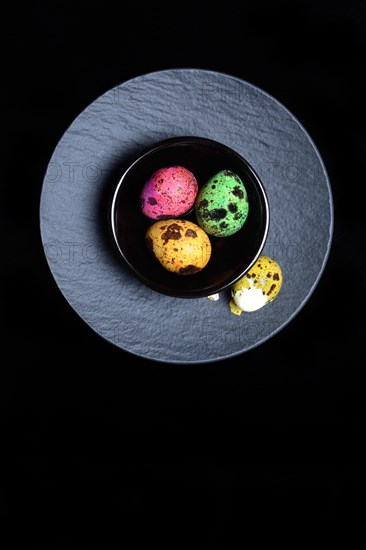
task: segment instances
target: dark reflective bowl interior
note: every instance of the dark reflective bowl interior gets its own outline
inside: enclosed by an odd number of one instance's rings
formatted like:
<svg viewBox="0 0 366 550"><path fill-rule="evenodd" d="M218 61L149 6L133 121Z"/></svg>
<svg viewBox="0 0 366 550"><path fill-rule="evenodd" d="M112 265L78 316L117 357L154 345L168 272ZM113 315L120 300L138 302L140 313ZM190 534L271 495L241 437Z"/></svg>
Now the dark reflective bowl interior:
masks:
<svg viewBox="0 0 366 550"><path fill-rule="evenodd" d="M268 230L269 218L268 203L263 185L254 170L244 158L230 148L215 141L199 137L181 137L168 139L155 144L141 155L122 175L114 191L111 203L110 219L113 238L118 253L140 281L155 291L175 297L194 298L207 296L221 291L230 287L255 263L264 245ZM209 263L200 272L186 276L179 275L166 271L151 254L145 243L145 234L148 227L154 222L141 213L139 205L140 192L146 180L156 170L167 165L181 165L191 170L196 177L200 188L213 175L223 169L231 170L240 176L248 192L249 210L248 217L242 229L232 236L221 238L209 236L212 247L212 253ZM194 209L180 217L197 223Z"/></svg>

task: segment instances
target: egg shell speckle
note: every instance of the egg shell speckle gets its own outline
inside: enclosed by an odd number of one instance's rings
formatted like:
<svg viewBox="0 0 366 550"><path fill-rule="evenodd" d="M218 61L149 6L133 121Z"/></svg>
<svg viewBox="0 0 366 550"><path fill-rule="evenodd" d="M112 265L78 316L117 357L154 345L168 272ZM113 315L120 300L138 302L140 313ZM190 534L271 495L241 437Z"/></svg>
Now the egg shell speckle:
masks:
<svg viewBox="0 0 366 550"><path fill-rule="evenodd" d="M249 271L238 281L233 286L231 290L232 299L230 307L233 314L240 315L242 311L249 312L255 311L259 309L276 298L281 288L283 280L283 276L281 268L277 262L272 257L261 255Z"/></svg>
<svg viewBox="0 0 366 550"><path fill-rule="evenodd" d="M142 213L151 219L166 219L179 216L186 213L193 207L198 191L198 184L196 178L192 172L183 166L170 166L161 168L156 171L148 178L143 187L140 196L140 206Z"/></svg>
<svg viewBox="0 0 366 550"><path fill-rule="evenodd" d="M210 259L211 255L211 243L207 234L196 224L187 220L177 219L170 219L156 222L148 228L145 238L147 246L155 257L165 269L179 275L191 275L197 273L206 266Z"/></svg>
<svg viewBox="0 0 366 550"><path fill-rule="evenodd" d="M199 191L195 204L195 211L198 224L209 234L218 237L226 237L232 235L241 229L247 218L249 210L249 206L247 192L243 183L239 176L230 170L222 170L210 178Z"/></svg>

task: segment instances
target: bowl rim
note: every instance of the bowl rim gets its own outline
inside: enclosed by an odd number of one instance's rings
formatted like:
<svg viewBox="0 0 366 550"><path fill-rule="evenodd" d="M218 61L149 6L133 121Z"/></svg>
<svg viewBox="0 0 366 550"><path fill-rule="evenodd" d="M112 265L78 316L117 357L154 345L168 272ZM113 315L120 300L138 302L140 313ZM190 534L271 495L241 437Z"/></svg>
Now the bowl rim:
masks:
<svg viewBox="0 0 366 550"><path fill-rule="evenodd" d="M194 136L185 135L181 136L176 136L157 141L150 146L146 147L142 153L124 170L117 183L113 191L109 209L109 225L113 238L114 244L117 249L120 258L132 272L136 278L151 289L162 294L172 297L193 299L205 297L222 292L230 288L248 272L258 259L262 252L268 236L270 220L270 212L268 196L262 181L253 167L243 156L231 147L213 139L194 135ZM200 143L219 148L236 157L241 163L245 164L247 168L251 173L255 181L255 185L260 191L264 209L265 221L263 235L258 250L250 264L238 275L225 283L220 284L209 292L203 290L191 291L181 291L175 290L170 291L163 285L155 284L141 274L131 263L120 246L117 235L116 218L115 213L118 196L124 180L128 174L137 163L141 163L145 157L150 155L160 149L170 145L183 145L191 143Z"/></svg>

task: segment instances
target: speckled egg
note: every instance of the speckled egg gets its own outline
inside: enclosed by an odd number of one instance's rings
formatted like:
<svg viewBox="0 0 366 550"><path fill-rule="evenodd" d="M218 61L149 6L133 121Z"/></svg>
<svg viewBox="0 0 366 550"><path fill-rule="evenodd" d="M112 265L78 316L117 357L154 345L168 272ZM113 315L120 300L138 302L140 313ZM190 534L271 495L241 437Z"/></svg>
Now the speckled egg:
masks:
<svg viewBox="0 0 366 550"><path fill-rule="evenodd" d="M189 275L197 273L205 267L210 259L211 255L211 244L208 235L196 224L187 220L177 219L170 219L153 223L147 230L145 238L148 247L154 256L166 270L181 275Z"/></svg>
<svg viewBox="0 0 366 550"><path fill-rule="evenodd" d="M232 235L241 229L247 219L249 208L247 192L243 183L238 175L229 170L222 170L210 178L199 191L195 204L195 211L198 224L209 234L218 237L226 237Z"/></svg>
<svg viewBox="0 0 366 550"><path fill-rule="evenodd" d="M239 315L243 312L254 312L273 300L278 294L282 285L283 277L281 268L275 260L265 255L259 257L253 267L237 282L233 286L231 290L232 298L230 305L232 313Z"/></svg>
<svg viewBox="0 0 366 550"><path fill-rule="evenodd" d="M148 217L155 220L177 217L187 212L193 207L198 191L198 184L196 178L192 172L183 166L169 166L161 168L156 171L148 178L143 187L140 196L140 205L142 213Z"/></svg>

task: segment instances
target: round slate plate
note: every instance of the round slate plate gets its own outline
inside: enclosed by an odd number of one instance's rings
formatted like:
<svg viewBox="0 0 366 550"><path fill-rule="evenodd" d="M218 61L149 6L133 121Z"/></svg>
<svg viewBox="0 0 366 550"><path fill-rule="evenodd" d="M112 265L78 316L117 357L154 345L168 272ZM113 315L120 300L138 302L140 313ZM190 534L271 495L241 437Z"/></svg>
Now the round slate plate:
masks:
<svg viewBox="0 0 366 550"><path fill-rule="evenodd" d="M333 213L330 185L322 160L308 133L287 109L264 91L244 81L226 74L196 69L177 69L150 73L128 81L102 95L82 112L63 135L51 159L44 180L40 208L41 234L45 252L51 271L62 293L75 310L93 330L113 344L131 353L153 360L174 363L195 363L210 362L232 357L260 344L277 333L296 315L311 295L324 269L332 239ZM229 293L222 293L219 300L173 298L157 293L139 282L115 255L107 229L108 198L125 166L151 144L163 139L181 135L207 137L227 145L247 159L262 179L268 195L271 217L268 237L263 253L272 256L282 266L284 281L280 294L275 300L256 312L234 316L229 309Z"/></svg>

